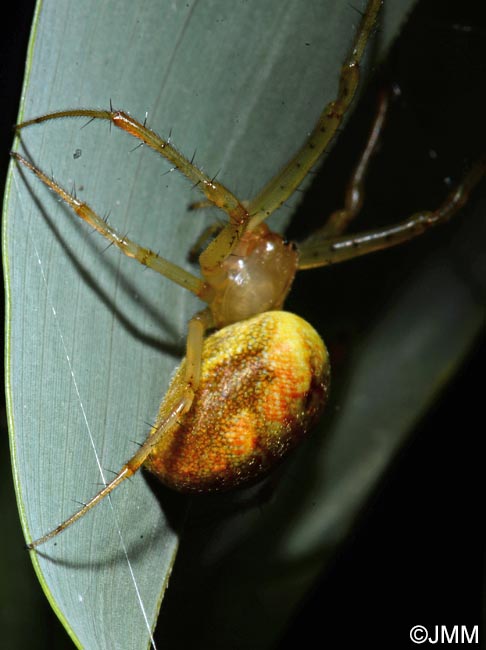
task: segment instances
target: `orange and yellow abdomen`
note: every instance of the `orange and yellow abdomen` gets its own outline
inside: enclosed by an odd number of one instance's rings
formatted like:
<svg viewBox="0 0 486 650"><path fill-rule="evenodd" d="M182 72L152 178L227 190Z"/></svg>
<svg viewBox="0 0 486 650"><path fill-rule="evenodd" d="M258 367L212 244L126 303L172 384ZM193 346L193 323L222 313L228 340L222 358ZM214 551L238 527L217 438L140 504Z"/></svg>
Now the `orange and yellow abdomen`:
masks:
<svg viewBox="0 0 486 650"><path fill-rule="evenodd" d="M306 321L289 312L271 311L228 326L212 334L204 341L201 378L192 406L179 424L172 428L154 448L144 465L164 483L180 491L195 492L230 489L259 479L291 450L309 430L326 403L329 384L329 362L327 350L318 334ZM184 360L175 375L159 411L157 422L163 422L178 401L184 389Z"/></svg>

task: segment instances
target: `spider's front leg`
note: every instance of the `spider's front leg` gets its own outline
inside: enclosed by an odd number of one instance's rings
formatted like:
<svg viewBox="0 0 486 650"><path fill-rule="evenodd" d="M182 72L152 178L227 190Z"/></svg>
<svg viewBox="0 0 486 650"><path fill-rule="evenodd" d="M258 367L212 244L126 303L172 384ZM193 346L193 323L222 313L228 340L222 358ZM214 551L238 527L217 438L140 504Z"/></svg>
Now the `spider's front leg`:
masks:
<svg viewBox="0 0 486 650"><path fill-rule="evenodd" d="M368 0L349 55L342 67L339 82L339 86L336 98L326 105L308 139L275 177L274 176L248 205L248 212L252 217L248 228L252 229L267 218L286 201L299 186L332 141L355 96L360 77L360 67L367 43L375 26L383 3L382 0Z"/></svg>
<svg viewBox="0 0 486 650"><path fill-rule="evenodd" d="M136 260L143 265L159 273L203 299L205 288L204 282L181 267L160 256L150 249L141 246L127 237L120 234L103 219L87 204L68 192L31 162L16 152L11 152L12 157L19 163L26 167L31 171L48 187L54 192L73 210L75 214L88 224L102 236L127 256Z"/></svg>
<svg viewBox="0 0 486 650"><path fill-rule="evenodd" d="M201 255L200 262L203 273L208 277L219 272L219 267L230 255L247 228L250 220L248 210L228 188L206 174L174 147L169 141L162 138L145 124L140 122L124 111L114 110L110 105L110 110L88 109L71 109L45 114L16 125L17 132L37 124L58 119L82 117L92 120L105 120L139 140L165 158L201 191L205 197L204 203L208 203L224 211L229 216L229 221ZM11 154L25 164L64 199L69 202L67 197L62 195L55 184L51 184L49 179L30 163L17 154ZM75 209L74 204L69 204Z"/></svg>

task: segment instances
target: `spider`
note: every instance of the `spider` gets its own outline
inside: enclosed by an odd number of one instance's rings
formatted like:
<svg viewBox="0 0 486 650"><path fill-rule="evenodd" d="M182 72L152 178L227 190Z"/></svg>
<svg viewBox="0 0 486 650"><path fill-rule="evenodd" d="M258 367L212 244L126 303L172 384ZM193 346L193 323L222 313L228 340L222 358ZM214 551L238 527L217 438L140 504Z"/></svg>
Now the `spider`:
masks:
<svg viewBox="0 0 486 650"><path fill-rule="evenodd" d="M73 524L142 466L155 474L164 484L183 492L203 492L233 489L259 480L287 455L309 431L326 404L330 378L329 358L324 344L313 328L299 317L281 310L297 271L329 265L405 242L452 217L462 206L486 170L483 162L478 162L436 210L416 213L404 221L368 232L351 235L343 234L362 208L364 177L381 132L387 109L387 96L381 95L369 138L349 181L343 208L333 213L318 231L296 246L270 230L264 221L293 194L333 139L358 88L360 63L381 9L382 0L369 0L341 73L337 98L324 108L311 135L280 172L250 201L240 201L230 190L186 159L173 145L127 113L117 110L75 109L45 114L17 125L17 131L50 120L78 117L109 122L158 152L203 192L204 198L200 205L211 204L227 214L227 222L208 233L214 236L199 256L200 278L116 232L103 218L19 153L11 153L17 162L27 167L85 221L122 252L198 296L207 306L189 321L185 357L175 375L146 440L112 480L76 513L27 547L33 550Z"/></svg>

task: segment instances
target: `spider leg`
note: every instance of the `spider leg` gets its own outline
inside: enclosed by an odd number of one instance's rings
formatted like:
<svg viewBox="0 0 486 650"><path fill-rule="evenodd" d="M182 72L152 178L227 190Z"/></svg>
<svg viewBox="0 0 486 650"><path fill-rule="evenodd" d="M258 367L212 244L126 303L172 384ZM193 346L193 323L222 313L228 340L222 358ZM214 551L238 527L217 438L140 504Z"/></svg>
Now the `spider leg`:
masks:
<svg viewBox="0 0 486 650"><path fill-rule="evenodd" d="M127 256L135 259L142 264L154 270L203 299L205 284L201 279L193 275L177 265L163 258L151 250L142 247L125 236L121 235L97 214L93 211L91 207L66 191L32 163L16 152L11 152L14 159L32 171L39 179L59 196L76 214L110 242L122 251Z"/></svg>
<svg viewBox="0 0 486 650"><path fill-rule="evenodd" d="M486 159L481 159L471 169L460 184L448 195L444 201L436 210L419 212L402 221L392 225L361 233L328 238L309 239L299 246L299 270L319 267L337 263L379 250L388 248L403 243L420 235L430 228L446 221L456 214L466 203L470 194L486 173Z"/></svg>
<svg viewBox="0 0 486 650"><path fill-rule="evenodd" d="M359 68L367 42L375 25L383 0L369 0L364 13L349 55L341 70L337 98L325 107L308 139L297 152L280 171L259 193L249 204L248 211L251 216L249 228L253 229L282 205L297 188L321 156L335 135L354 97L359 81Z"/></svg>
<svg viewBox="0 0 486 650"><path fill-rule="evenodd" d="M345 191L344 202L344 207L332 213L323 226L315 231L310 238L326 238L335 237L345 232L352 221L360 212L364 198L364 182L370 161L376 150L383 127L388 106L388 95L383 91L379 96L378 107L367 142L353 171Z"/></svg>
<svg viewBox="0 0 486 650"><path fill-rule="evenodd" d="M154 448L163 436L174 427L178 426L178 422L190 409L199 383L201 366L202 348L205 331L212 326L212 318L209 310L205 309L197 314L189 321L187 342L185 380L185 384L178 400L168 415L161 421L157 421L149 433L146 439L136 452L123 466L112 481L107 484L79 510L55 528L41 537L29 543L26 547L31 550L43 544L62 532L81 518L127 479L134 475L142 466Z"/></svg>
<svg viewBox="0 0 486 650"><path fill-rule="evenodd" d="M246 207L222 184L207 175L179 152L170 142L163 139L143 123L138 121L125 112L114 110L84 109L72 109L45 114L16 125L17 131L33 125L52 120L73 117L84 117L92 120L96 119L107 120L115 126L135 137L165 158L198 188L202 191L208 202L227 213L229 220L227 225L202 254L200 260L202 271L209 275L217 270L222 262L229 256L248 226L250 218Z"/></svg>
<svg viewBox="0 0 486 650"><path fill-rule="evenodd" d="M202 191L209 203L225 211L232 220L238 221L247 217L247 212L236 197L223 185L214 179L208 176L182 154L168 141L162 138L145 124L138 121L125 112L117 110L77 109L69 109L45 114L16 125L14 130L19 131L27 127L47 121L72 117L85 117L90 120L107 120L117 127L138 139L165 158L187 178Z"/></svg>

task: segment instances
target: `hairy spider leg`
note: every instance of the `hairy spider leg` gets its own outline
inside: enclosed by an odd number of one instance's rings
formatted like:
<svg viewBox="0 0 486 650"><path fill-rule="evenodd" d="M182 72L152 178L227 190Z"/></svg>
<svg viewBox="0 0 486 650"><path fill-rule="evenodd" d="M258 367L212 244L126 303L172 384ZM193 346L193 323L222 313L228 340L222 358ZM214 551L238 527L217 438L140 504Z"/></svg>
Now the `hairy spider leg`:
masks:
<svg viewBox="0 0 486 650"><path fill-rule="evenodd" d="M350 53L341 70L337 98L326 105L308 139L275 177L271 179L259 193L248 203L248 211L251 216L251 220L248 228L253 229L268 217L286 201L299 186L333 139L355 95L360 76L359 69L366 45L376 23L378 15L382 5L382 0L369 0L357 31Z"/></svg>
<svg viewBox="0 0 486 650"><path fill-rule="evenodd" d="M227 259L247 228L249 221L248 209L222 184L207 175L179 152L176 148L153 131L144 124L138 121L125 112L116 110L78 109L70 109L45 114L18 124L14 127L17 131L36 124L57 119L76 117L84 117L93 120L107 120L117 127L138 139L164 157L199 189L205 196L208 202L227 213L229 220L225 226L201 254L199 259L202 273L207 277L218 271L222 262Z"/></svg>
<svg viewBox="0 0 486 650"><path fill-rule="evenodd" d="M120 235L86 203L69 193L32 163L15 152L11 152L14 159L21 163L34 173L43 183L57 194L77 215L126 255L136 260L145 266L154 270L193 293L202 300L205 300L205 294L207 287L205 282L184 269L160 256L151 250L140 246L125 236ZM188 390L196 391L199 380L202 342L206 330L213 326L213 318L208 308L197 314L189 321L187 343L187 380Z"/></svg>
<svg viewBox="0 0 486 650"><path fill-rule="evenodd" d="M124 465L112 480L79 510L48 533L26 545L31 550L43 544L59 534L81 518L127 479L134 475L142 466L150 454L160 441L162 437L169 433L172 428L178 426L179 420L190 410L200 379L201 361L203 340L205 331L211 326L211 314L207 308L194 316L189 322L188 329L186 362L185 371L185 387L179 400L167 417L153 426L144 442L137 451Z"/></svg>
<svg viewBox="0 0 486 650"><path fill-rule="evenodd" d="M177 425L177 420L185 414L190 408L192 401L189 396L187 400L182 399L166 420L158 425L157 429L152 431L143 444L127 463L125 463L114 479L107 484L79 510L52 530L41 537L27 544L27 549L32 550L48 541L62 532L81 518L107 496L116 488L127 479L133 476L140 468L152 450L163 436L173 427Z"/></svg>
<svg viewBox="0 0 486 650"><path fill-rule="evenodd" d="M343 208L334 211L328 218L323 226L312 233L312 238L319 238L337 236L345 232L350 224L359 213L363 205L365 185L365 179L371 159L376 151L383 128L389 104L388 93L383 90L379 95L377 108L366 144L352 173L346 187ZM194 262L197 258L197 254L208 239L222 228L222 224L212 223L204 230L190 251L189 258ZM207 201L199 201L189 205L192 210L209 207L211 204Z"/></svg>
<svg viewBox="0 0 486 650"><path fill-rule="evenodd" d="M177 265L163 258L153 251L137 244L125 236L121 235L102 218L87 204L68 192L31 162L16 152L11 152L12 157L31 171L48 187L53 191L83 220L127 256L136 260L143 265L150 268L195 294L203 299L205 283L199 278Z"/></svg>
<svg viewBox="0 0 486 650"><path fill-rule="evenodd" d="M333 264L404 243L424 233L427 229L440 224L448 220L453 216L464 206L475 187L486 174L486 158L482 158L474 164L458 186L450 193L439 207L433 211L424 211L415 213L408 218L392 225L360 233L335 237L315 239L314 235L299 245L299 270L314 268Z"/></svg>

